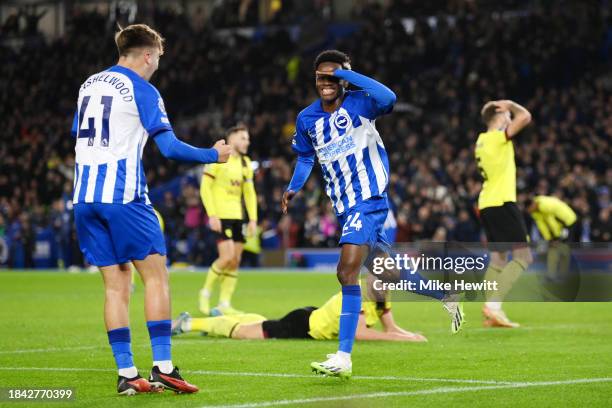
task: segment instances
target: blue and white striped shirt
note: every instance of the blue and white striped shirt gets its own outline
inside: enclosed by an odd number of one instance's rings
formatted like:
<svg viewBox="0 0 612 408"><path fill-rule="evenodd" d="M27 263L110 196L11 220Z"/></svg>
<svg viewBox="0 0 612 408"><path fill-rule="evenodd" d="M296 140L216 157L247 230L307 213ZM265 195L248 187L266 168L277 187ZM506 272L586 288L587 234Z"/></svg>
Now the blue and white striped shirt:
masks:
<svg viewBox="0 0 612 408"><path fill-rule="evenodd" d="M76 156L73 203L103 203L126 204L133 201L140 201L149 204L148 189L142 162L142 154L148 138L172 129L164 107L163 101L156 88L133 71L122 66L114 66L104 71L90 76L80 87L77 109L72 126L72 133L76 140L75 152Z"/></svg>
<svg viewBox="0 0 612 408"><path fill-rule="evenodd" d="M381 138L375 126L375 119L391 110L388 106L381 107L365 90L347 91L340 107L332 113L325 112L319 99L299 113L296 123L296 132L293 142L293 149L301 156L311 156L316 153L327 185L326 190L338 215L343 213L355 205L370 198L386 196L386 191L389 179L389 161Z"/></svg>

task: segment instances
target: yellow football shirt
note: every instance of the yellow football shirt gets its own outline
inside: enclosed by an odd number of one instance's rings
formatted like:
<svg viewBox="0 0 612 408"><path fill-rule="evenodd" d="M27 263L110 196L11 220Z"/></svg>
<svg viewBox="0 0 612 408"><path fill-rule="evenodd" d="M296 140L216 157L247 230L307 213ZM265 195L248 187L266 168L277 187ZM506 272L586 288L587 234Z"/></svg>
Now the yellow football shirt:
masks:
<svg viewBox="0 0 612 408"><path fill-rule="evenodd" d="M205 166L200 189L201 198L208 215L223 219L244 220L242 201L243 196L250 220L257 220L257 202L253 182L253 171L251 161L247 156L231 155L227 163L214 163Z"/></svg>
<svg viewBox="0 0 612 408"><path fill-rule="evenodd" d="M571 207L558 198L550 196L544 196L536 196L534 200L537 205L537 210L531 213L531 215L535 222L541 235L546 240L556 239L560 237L562 229L570 226L575 223L577 218L576 214Z"/></svg>
<svg viewBox="0 0 612 408"><path fill-rule="evenodd" d="M342 305L342 292L339 292L332 297L321 307L312 312L309 318L309 325L310 329L309 334L312 338L320 340L325 339L337 339L339 331L339 324ZM366 301L362 301L362 312L364 313L367 325L372 326L377 323L383 311L376 308L376 302ZM385 302L385 308L389 310L391 306L390 302Z"/></svg>
<svg viewBox="0 0 612 408"><path fill-rule="evenodd" d="M507 140L504 132L499 130L485 132L479 135L476 144L475 154L479 170L484 178L484 182L479 196L478 205L479 209L501 206L506 202L516 202L516 169L513 144L512 140Z"/></svg>

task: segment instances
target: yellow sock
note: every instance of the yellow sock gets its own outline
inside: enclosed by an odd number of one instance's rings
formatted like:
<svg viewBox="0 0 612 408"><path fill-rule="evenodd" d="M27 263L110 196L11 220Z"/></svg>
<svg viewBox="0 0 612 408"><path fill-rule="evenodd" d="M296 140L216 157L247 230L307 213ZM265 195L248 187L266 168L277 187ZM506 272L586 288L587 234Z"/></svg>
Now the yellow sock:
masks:
<svg viewBox="0 0 612 408"><path fill-rule="evenodd" d="M231 334L235 328L241 322L235 316L220 316L216 317L202 318L191 318L191 331L199 331L206 332L210 336L231 337Z"/></svg>
<svg viewBox="0 0 612 408"><path fill-rule="evenodd" d="M498 267L491 264L490 264L484 275L484 280L497 282L499 279L500 274L502 271L502 269ZM495 295L498 293L495 291L487 291L485 295L487 301L494 301Z"/></svg>
<svg viewBox="0 0 612 408"><path fill-rule="evenodd" d="M205 283L203 289L210 295L214 289L214 285L221 276L222 272L218 266L216 260L211 266L208 271Z"/></svg>
<svg viewBox="0 0 612 408"><path fill-rule="evenodd" d="M571 260L571 249L569 245L565 243L559 243L559 258L560 256L559 265L559 277L562 279L566 279L569 277Z"/></svg>
<svg viewBox="0 0 612 408"><path fill-rule="evenodd" d="M558 276L559 268L560 256L559 249L555 246L549 245L547 256L547 277L553 279Z"/></svg>
<svg viewBox="0 0 612 408"><path fill-rule="evenodd" d="M522 273L527 269L527 265L523 261L516 259L514 259L507 264L503 269L499 275L497 280L498 284L498 289L493 297L497 301L503 301L506 296L511 290L513 285L518 279Z"/></svg>
<svg viewBox="0 0 612 408"><path fill-rule="evenodd" d="M223 277L221 281L220 287L219 304L222 305L229 306L231 303L231 299L236 287L238 274L238 269L234 270L225 270L223 273Z"/></svg>

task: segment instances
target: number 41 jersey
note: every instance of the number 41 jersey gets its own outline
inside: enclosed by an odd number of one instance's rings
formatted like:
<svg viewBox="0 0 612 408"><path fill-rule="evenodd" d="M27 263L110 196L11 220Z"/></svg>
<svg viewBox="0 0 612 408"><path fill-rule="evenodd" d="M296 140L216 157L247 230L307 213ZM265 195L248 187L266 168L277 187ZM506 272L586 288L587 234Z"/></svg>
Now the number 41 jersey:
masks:
<svg viewBox="0 0 612 408"><path fill-rule="evenodd" d="M122 66L114 66L104 71L90 76L80 87L77 109L72 126L72 135L76 138L74 190L73 203L105 203L124 204L134 201L149 203L145 174L142 164L142 154L148 138L164 131L172 130L162 99L156 88L133 71Z"/></svg>

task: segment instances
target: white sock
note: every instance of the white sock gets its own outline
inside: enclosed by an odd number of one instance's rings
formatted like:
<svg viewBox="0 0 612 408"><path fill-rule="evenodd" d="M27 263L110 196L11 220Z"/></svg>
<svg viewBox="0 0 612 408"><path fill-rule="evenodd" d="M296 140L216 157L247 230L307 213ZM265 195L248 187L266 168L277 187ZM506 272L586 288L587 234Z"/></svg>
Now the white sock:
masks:
<svg viewBox="0 0 612 408"><path fill-rule="evenodd" d="M351 355L352 354L341 351L337 351L336 355L343 361L350 364L351 362Z"/></svg>
<svg viewBox="0 0 612 408"><path fill-rule="evenodd" d="M191 330L191 319L185 319L181 324L181 330L184 332L190 332Z"/></svg>
<svg viewBox="0 0 612 408"><path fill-rule="evenodd" d="M134 366L131 367L118 369L118 375L130 379L136 377L138 374L137 368Z"/></svg>
<svg viewBox="0 0 612 408"><path fill-rule="evenodd" d="M502 303L500 302L486 302L486 306L490 309L494 311L500 311L502 307Z"/></svg>
<svg viewBox="0 0 612 408"><path fill-rule="evenodd" d="M210 298L210 292L206 289L202 289L200 293L202 297Z"/></svg>
<svg viewBox="0 0 612 408"><path fill-rule="evenodd" d="M221 308L225 308L230 307L230 303L227 301L221 301L223 302L219 302L218 307Z"/></svg>
<svg viewBox="0 0 612 408"><path fill-rule="evenodd" d="M161 372L165 374L169 374L173 371L174 367L171 360L165 360L161 361L153 361L153 366L157 366Z"/></svg>

